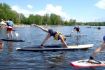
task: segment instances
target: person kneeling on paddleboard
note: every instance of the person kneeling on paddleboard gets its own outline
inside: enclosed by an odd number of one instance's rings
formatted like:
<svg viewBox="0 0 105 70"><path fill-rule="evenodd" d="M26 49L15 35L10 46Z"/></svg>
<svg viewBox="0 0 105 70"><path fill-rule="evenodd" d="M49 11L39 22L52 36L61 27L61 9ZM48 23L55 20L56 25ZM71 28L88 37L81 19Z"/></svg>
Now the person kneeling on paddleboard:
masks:
<svg viewBox="0 0 105 70"><path fill-rule="evenodd" d="M59 32L54 31L51 29L46 29L41 27L37 25L34 26L36 26L43 30L44 31L48 33L41 45L42 49L44 46L43 46L46 41L52 36L53 36L55 40L60 40L62 42L63 46L63 48L67 48L67 45L65 41L67 39Z"/></svg>
<svg viewBox="0 0 105 70"><path fill-rule="evenodd" d="M93 62L90 60L94 60L94 58L96 55L96 54L105 49L105 36L103 36L103 44L102 42L101 47L98 47L92 54L89 59L89 62ZM100 63L99 60L98 62ZM96 62L97 62L97 61L96 60Z"/></svg>

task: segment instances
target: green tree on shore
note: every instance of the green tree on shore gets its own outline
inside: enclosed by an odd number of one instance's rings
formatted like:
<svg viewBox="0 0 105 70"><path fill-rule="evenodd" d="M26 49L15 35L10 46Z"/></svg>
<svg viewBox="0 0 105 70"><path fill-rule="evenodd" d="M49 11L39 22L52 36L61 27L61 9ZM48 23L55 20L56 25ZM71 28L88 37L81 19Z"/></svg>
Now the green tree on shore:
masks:
<svg viewBox="0 0 105 70"><path fill-rule="evenodd" d="M105 24L105 22L77 22L76 19L70 19L69 21L65 20L62 19L61 16L54 14L55 13L50 14L46 14L43 16L36 14L37 15L30 14L29 17L25 17L22 13L17 13L17 12L12 10L10 6L5 3L0 3L0 19L9 20L7 19L12 19L15 23L16 24L25 24L29 25L33 24L44 25L48 24L46 25L84 25L99 26L104 26Z"/></svg>

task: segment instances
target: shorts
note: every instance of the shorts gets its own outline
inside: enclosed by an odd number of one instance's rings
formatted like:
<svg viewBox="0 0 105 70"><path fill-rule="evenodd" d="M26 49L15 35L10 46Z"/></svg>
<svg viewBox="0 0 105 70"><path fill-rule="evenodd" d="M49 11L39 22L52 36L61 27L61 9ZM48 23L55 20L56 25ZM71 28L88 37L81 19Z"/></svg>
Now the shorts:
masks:
<svg viewBox="0 0 105 70"><path fill-rule="evenodd" d="M8 26L7 29L7 31L12 31L14 29L12 27Z"/></svg>

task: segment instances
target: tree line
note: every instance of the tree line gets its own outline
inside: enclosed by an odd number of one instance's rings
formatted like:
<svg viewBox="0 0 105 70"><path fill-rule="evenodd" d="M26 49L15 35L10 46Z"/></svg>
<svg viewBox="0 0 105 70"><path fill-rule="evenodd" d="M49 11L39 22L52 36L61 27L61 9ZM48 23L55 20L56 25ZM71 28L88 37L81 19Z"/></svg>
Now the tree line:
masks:
<svg viewBox="0 0 105 70"><path fill-rule="evenodd" d="M52 13L53 14L46 14L43 16L36 14L37 15L30 14L29 17L25 17L22 13L18 13L15 11L13 11L9 5L5 3L0 3L0 19L9 20L7 19L12 19L13 20L15 24L22 24L29 25L33 24L44 25L48 24L46 25L84 25L99 26L104 26L105 24L105 22L77 22L76 19L71 19L68 21L62 19L61 16L57 15Z"/></svg>

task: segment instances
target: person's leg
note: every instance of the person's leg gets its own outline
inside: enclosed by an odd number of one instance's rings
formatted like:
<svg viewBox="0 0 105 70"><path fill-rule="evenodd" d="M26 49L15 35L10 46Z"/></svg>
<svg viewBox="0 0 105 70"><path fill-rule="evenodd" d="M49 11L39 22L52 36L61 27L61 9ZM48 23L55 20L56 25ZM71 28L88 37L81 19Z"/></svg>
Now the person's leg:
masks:
<svg viewBox="0 0 105 70"><path fill-rule="evenodd" d="M7 28L7 39L11 39L11 33L10 28Z"/></svg>
<svg viewBox="0 0 105 70"><path fill-rule="evenodd" d="M7 39L9 39L10 38L9 31L7 31Z"/></svg>
<svg viewBox="0 0 105 70"><path fill-rule="evenodd" d="M10 39L13 39L13 33L14 32L10 31Z"/></svg>
<svg viewBox="0 0 105 70"><path fill-rule="evenodd" d="M95 54L99 53L102 49L102 47L100 47L96 49L89 58L89 61L87 62L92 63L96 63L94 64L99 63L99 64L102 63L98 61L93 58L97 55Z"/></svg>
<svg viewBox="0 0 105 70"><path fill-rule="evenodd" d="M105 44L102 44L101 47L97 48L90 57L90 59L95 59L93 58L97 55L96 54L100 52L100 51L105 49Z"/></svg>
<svg viewBox="0 0 105 70"><path fill-rule="evenodd" d="M12 39L13 37L12 31L8 31L7 33L8 39Z"/></svg>
<svg viewBox="0 0 105 70"><path fill-rule="evenodd" d="M0 40L0 49L4 48L3 47L3 42L4 41Z"/></svg>
<svg viewBox="0 0 105 70"><path fill-rule="evenodd" d="M101 62L94 59L94 58L96 55L97 54L101 51L105 49L105 43L103 43L102 42L101 47L97 48L92 54L89 58L89 61L87 62L92 63L99 63L100 65Z"/></svg>
<svg viewBox="0 0 105 70"><path fill-rule="evenodd" d="M10 28L11 39L13 39L13 28Z"/></svg>

